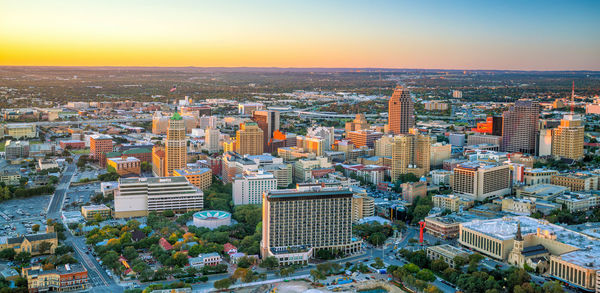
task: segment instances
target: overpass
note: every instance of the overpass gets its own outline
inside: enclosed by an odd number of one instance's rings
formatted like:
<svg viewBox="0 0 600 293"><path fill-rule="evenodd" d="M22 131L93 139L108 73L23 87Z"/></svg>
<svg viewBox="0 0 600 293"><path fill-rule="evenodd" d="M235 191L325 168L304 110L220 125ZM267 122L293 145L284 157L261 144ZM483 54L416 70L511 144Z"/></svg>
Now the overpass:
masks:
<svg viewBox="0 0 600 293"><path fill-rule="evenodd" d="M15 125L30 124L34 124L37 126L54 126L69 125L92 124L109 124L113 123L136 122L145 122L152 121L152 117L148 118L123 118L119 119L97 120L88 120L66 121L45 121L41 122L21 123L8 123L5 125Z"/></svg>

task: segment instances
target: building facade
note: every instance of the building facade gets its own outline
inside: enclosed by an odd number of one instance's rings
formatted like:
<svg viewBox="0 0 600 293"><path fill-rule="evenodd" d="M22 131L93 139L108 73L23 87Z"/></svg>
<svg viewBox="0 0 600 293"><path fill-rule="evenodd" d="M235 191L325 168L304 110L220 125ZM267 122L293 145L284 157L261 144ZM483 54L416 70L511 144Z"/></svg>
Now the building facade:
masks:
<svg viewBox="0 0 600 293"><path fill-rule="evenodd" d="M539 120L540 106L538 102L526 100L519 100L507 111L503 112L503 125L501 150L507 152L519 152L527 154L536 154L536 138L539 128Z"/></svg>
<svg viewBox="0 0 600 293"><path fill-rule="evenodd" d="M186 130L183 118L176 111L169 120L165 145L165 169L164 171L166 176L172 176L174 169L185 169L187 162L187 147Z"/></svg>
<svg viewBox="0 0 600 293"><path fill-rule="evenodd" d="M253 122L246 122L239 127L241 128L237 131L236 138L236 149L238 154L245 155L261 155L264 151L264 134L263 130L259 127L257 123Z"/></svg>
<svg viewBox="0 0 600 293"><path fill-rule="evenodd" d="M486 199L510 194L511 190L511 179L509 166L490 163L476 162L463 163L454 168L454 175L452 181L452 188L455 193L466 196L478 201L482 201Z"/></svg>
<svg viewBox="0 0 600 293"><path fill-rule="evenodd" d="M277 180L273 174L260 170L258 171L246 171L241 174L241 176L236 177L233 182L233 199L234 205L257 204L262 204L262 193L277 189Z"/></svg>
<svg viewBox="0 0 600 293"><path fill-rule="evenodd" d="M565 115L561 121L561 125L552 130L552 143L551 147L552 151L551 154L557 157L578 160L582 159L584 156L584 127L580 115L568 114L570 115Z"/></svg>
<svg viewBox="0 0 600 293"><path fill-rule="evenodd" d="M409 129L413 128L415 123L415 117L414 104L408 89L399 86L395 90L388 102L388 131L396 135L409 133Z"/></svg>

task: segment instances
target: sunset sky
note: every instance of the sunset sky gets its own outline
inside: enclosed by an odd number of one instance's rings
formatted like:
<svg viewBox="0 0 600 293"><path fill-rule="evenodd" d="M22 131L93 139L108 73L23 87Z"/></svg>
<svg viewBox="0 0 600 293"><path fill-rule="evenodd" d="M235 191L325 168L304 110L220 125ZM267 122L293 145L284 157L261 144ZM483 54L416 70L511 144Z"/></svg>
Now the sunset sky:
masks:
<svg viewBox="0 0 600 293"><path fill-rule="evenodd" d="M146 0L58 1L0 0L0 65L154 66L361 67L466 69L579 70L600 70L600 1L341 1L256 1Z"/></svg>

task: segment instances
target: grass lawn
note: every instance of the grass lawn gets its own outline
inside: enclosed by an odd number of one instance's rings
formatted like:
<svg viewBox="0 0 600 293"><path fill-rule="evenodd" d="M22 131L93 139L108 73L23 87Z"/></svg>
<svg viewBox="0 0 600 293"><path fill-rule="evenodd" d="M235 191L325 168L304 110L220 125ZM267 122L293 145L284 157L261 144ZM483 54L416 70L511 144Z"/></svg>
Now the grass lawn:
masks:
<svg viewBox="0 0 600 293"><path fill-rule="evenodd" d="M71 153L76 154L89 154L90 152L90 150L88 149L81 149L77 150L71 150Z"/></svg>

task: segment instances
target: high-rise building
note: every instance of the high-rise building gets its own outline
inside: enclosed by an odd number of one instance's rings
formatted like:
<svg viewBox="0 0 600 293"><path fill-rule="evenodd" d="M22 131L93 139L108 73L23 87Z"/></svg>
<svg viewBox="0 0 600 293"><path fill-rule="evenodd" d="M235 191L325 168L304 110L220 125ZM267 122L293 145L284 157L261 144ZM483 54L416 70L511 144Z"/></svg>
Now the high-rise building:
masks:
<svg viewBox="0 0 600 293"><path fill-rule="evenodd" d="M371 148L373 148L375 141L382 137L383 133L370 130L360 130L348 132L348 137L352 142L354 146L358 148L364 146Z"/></svg>
<svg viewBox="0 0 600 293"><path fill-rule="evenodd" d="M320 188L316 186L311 187L285 190L272 190L263 194L263 211L261 251L262 257L275 256L279 261L280 265L307 264L309 258L313 257L318 250L341 250L345 255L357 253L361 250L361 240L355 241L352 234L353 194L350 190L334 188Z"/></svg>
<svg viewBox="0 0 600 293"><path fill-rule="evenodd" d="M206 129L205 134L205 148L208 152L209 153L215 153L219 152L220 147L219 146L220 135L221 135L219 130L211 127L210 127Z"/></svg>
<svg viewBox="0 0 600 293"><path fill-rule="evenodd" d="M169 120L169 125L167 131L167 136L165 144L165 171L167 176L172 176L174 169L184 169L187 164L187 142L184 122L182 116L180 116L178 112L175 112Z"/></svg>
<svg viewBox="0 0 600 293"><path fill-rule="evenodd" d="M375 141L374 146L375 150L375 154L376 156L385 157L391 157L392 155L392 149L394 138L394 137L390 135L386 135L384 136L383 136L379 139Z"/></svg>
<svg viewBox="0 0 600 293"><path fill-rule="evenodd" d="M452 93L452 97L455 98L462 98L463 94L462 91L458 90L453 90Z"/></svg>
<svg viewBox="0 0 600 293"><path fill-rule="evenodd" d="M241 156L237 153L233 152L225 152L222 157L222 169L221 173L224 183L231 183L237 175L242 173L248 170L255 170L259 168L259 164L252 160L246 157Z"/></svg>
<svg viewBox="0 0 600 293"><path fill-rule="evenodd" d="M388 131L397 134L404 134L408 133L410 129L414 127L415 117L414 105L409 90L399 86L395 90L388 103Z"/></svg>
<svg viewBox="0 0 600 293"><path fill-rule="evenodd" d="M262 202L262 193L277 189L277 180L273 174L259 170L257 171L246 171L234 179L233 184L233 199L234 205L261 204Z"/></svg>
<svg viewBox="0 0 600 293"><path fill-rule="evenodd" d="M370 126L366 119L365 115L363 114L357 114L355 119L351 122L346 122L345 125L345 129L346 133L348 133L352 131L357 131L370 129Z"/></svg>
<svg viewBox="0 0 600 293"><path fill-rule="evenodd" d="M482 201L486 199L510 194L511 190L510 185L511 178L509 166L492 163L475 161L460 164L454 168L454 175L452 181L452 188L455 193L466 196L475 200Z"/></svg>
<svg viewBox="0 0 600 293"><path fill-rule="evenodd" d="M107 135L94 135L90 137L90 156L95 159L99 159L101 156L101 154L111 152L113 151L113 146L112 137Z"/></svg>
<svg viewBox="0 0 600 293"><path fill-rule="evenodd" d="M236 140L236 149L239 154L244 155L259 155L263 153L264 149L264 138L263 140L264 133L262 129L258 125L256 122L247 122L240 125L240 129L237 131Z"/></svg>
<svg viewBox="0 0 600 293"><path fill-rule="evenodd" d="M519 152L527 154L536 154L536 138L538 134L540 106L538 102L527 100L519 100L507 111L503 113L503 120L502 143L501 150L507 152Z"/></svg>
<svg viewBox="0 0 600 293"><path fill-rule="evenodd" d="M273 137L274 133L279 130L280 124L280 111L264 110L258 110L253 112L252 120L256 122L259 128L263 131L264 149L267 150L270 142Z"/></svg>
<svg viewBox="0 0 600 293"><path fill-rule="evenodd" d="M430 152L431 140L428 136L417 134L405 134L403 135L395 136L392 143L392 155L391 178L394 182L402 174L412 173L419 177L427 174L430 169Z"/></svg>
<svg viewBox="0 0 600 293"><path fill-rule="evenodd" d="M317 156L322 156L326 150L327 141L325 138L316 136L297 136L296 138L297 142L296 145L298 148L302 148L305 152L313 153Z"/></svg>
<svg viewBox="0 0 600 293"><path fill-rule="evenodd" d="M552 143L551 147L553 156L554 156L576 160L582 159L584 155L584 128L580 115L569 114L564 116L564 117L561 121L561 125L552 130Z"/></svg>
<svg viewBox="0 0 600 293"><path fill-rule="evenodd" d="M323 151L326 151L331 150L331 146L335 141L335 131L334 127L327 127L320 126L316 127L312 127L307 130L307 137L312 137L321 138L324 140L323 145ZM298 144L297 145L298 147L302 147Z"/></svg>
<svg viewBox="0 0 600 293"><path fill-rule="evenodd" d="M199 210L203 209L203 192L192 184L183 176L175 177L128 178L120 178L118 188L115 192L114 200L115 218L122 218L147 216L149 212L171 210L177 212L185 212Z"/></svg>
<svg viewBox="0 0 600 293"><path fill-rule="evenodd" d="M431 167L438 168L438 169L442 167L443 165L443 161L446 160L450 159L451 155L451 151L452 145L443 143L436 143L430 146L430 163Z"/></svg>

